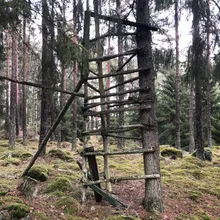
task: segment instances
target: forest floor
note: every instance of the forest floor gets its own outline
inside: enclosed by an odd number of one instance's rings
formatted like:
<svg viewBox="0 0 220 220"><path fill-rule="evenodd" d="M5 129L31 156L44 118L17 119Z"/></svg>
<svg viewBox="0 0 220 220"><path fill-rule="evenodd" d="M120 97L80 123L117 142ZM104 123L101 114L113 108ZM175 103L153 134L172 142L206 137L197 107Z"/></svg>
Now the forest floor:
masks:
<svg viewBox="0 0 220 220"><path fill-rule="evenodd" d="M37 160L35 168L40 166L48 180L37 183L37 194L30 200L25 199L17 189L22 180L21 175L37 148L37 142L31 140L26 148L19 142L17 142L16 149L12 151L7 148L7 141L1 140L0 143L0 219L13 219L60 220L82 220L86 219L97 220L101 220L105 219L112 220L153 219L157 220L162 219L173 220L171 219L181 220L185 219L194 220L210 220L215 219L220 220L220 147L213 147L213 162L202 162L184 152L184 158L178 158L174 161L168 157L161 157L161 168L163 195L165 208L165 212L161 214L159 213L154 214L148 213L143 209L142 203L144 195L144 181L140 180L136 181L125 181L112 185L114 195L122 202L127 205L127 208L116 208L112 206L106 201L97 204L94 199L93 191L88 188L87 193L87 201L81 205L81 172L75 161L81 160L79 153L80 148L75 151L71 151L71 143L65 143L65 148L62 148L63 156L53 153L49 153ZM143 175L143 160L141 156L136 155L112 156L109 160L111 176L120 176ZM103 158L98 156L97 161L99 166L99 170L103 170ZM47 147L47 152L56 148L56 143L50 142ZM94 146L99 147L98 141L94 141ZM111 149L116 150L116 148L113 144ZM28 217L22 218L22 213ZM134 144L127 145L131 148Z"/></svg>

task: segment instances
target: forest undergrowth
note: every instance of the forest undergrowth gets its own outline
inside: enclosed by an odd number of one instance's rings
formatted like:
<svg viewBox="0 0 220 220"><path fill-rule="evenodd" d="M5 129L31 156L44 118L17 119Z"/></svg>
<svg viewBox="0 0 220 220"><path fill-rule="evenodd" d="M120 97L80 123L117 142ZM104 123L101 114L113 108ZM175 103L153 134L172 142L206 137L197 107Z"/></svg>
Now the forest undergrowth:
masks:
<svg viewBox="0 0 220 220"><path fill-rule="evenodd" d="M113 185L113 194L128 207L126 208L117 208L113 207L106 201L97 204L94 199L93 191L88 188L87 193L87 201L81 205L81 172L76 162L81 159L79 152L82 148L79 144L76 151L71 151L71 143L65 143L62 149L57 150L55 142L49 142L47 148L48 153L44 156L39 158L34 166L30 171L30 176L38 180L36 187L37 191L32 200L25 199L17 188L22 181L21 175L37 148L37 142L33 141L29 141L28 147L24 147L20 141L17 142L15 150L8 150L7 140L0 140L0 219L16 219L57 220L81 220L88 219L101 220L105 219L112 220L116 219L120 220L145 219L172 219L181 220L185 219L196 220L209 220L220 219L220 147L216 146L212 149L213 157L212 162L204 162L199 160L185 152L181 152L177 158L171 159L172 154L163 154L160 159L164 202L166 210L163 214L155 213L148 213L143 209L142 202L144 194L144 181L124 181ZM141 156L133 155L124 156L118 156L110 157L109 161L111 176L120 176L143 175L143 160ZM102 173L103 163L103 157L98 157L99 172ZM100 148L99 142L94 139L94 144L96 148ZM167 149L172 150L169 146L162 146L161 150ZM135 143L128 143L129 148L134 147ZM111 150L116 150L116 145L111 145Z"/></svg>

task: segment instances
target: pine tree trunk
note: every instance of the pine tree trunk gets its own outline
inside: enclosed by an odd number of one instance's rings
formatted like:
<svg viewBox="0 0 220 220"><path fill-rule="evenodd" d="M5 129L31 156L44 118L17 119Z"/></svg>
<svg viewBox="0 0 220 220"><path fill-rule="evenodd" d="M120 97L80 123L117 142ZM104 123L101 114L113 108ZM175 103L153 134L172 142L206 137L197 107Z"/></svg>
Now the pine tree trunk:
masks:
<svg viewBox="0 0 220 220"><path fill-rule="evenodd" d="M7 138L9 138L9 83L10 82L6 81L6 101L5 118L5 133ZM10 51L9 46L10 48L9 41L9 33L7 29L6 32L6 46L7 50L6 67L6 77L9 77L10 61Z"/></svg>
<svg viewBox="0 0 220 220"><path fill-rule="evenodd" d="M23 99L22 110L22 121L23 139L23 145L27 146L27 120L26 122L27 115L26 108L27 104L27 100L26 85L23 84L22 87L22 95ZM26 18L23 18L23 81L26 81L27 77L27 59L28 51L26 31Z"/></svg>
<svg viewBox="0 0 220 220"><path fill-rule="evenodd" d="M202 119L202 87L201 89L202 84L201 79L201 71L202 73L201 66L201 58L203 51L201 51L202 45L202 40L200 34L200 26L201 14L198 1L197 0L193 0L192 6L193 16L193 40L192 51L194 60L193 61L193 75L195 79L195 102L196 100L195 107L196 131L195 140L196 138L196 155L198 159L204 160L204 151L203 140Z"/></svg>
<svg viewBox="0 0 220 220"><path fill-rule="evenodd" d="M180 131L180 76L179 59L179 12L178 14L179 6L179 0L176 0L175 3L175 32L176 50L176 94L175 92L176 98L176 117L175 137L175 146L178 150L179 149L181 148Z"/></svg>
<svg viewBox="0 0 220 220"><path fill-rule="evenodd" d="M118 26L118 30L117 30L119 34L118 39L118 54L122 53L123 51L123 37L119 35L122 31L122 27L119 23ZM121 2L122 1L118 0L116 2L116 7L117 13L120 18L121 15ZM124 124L124 112L120 112L119 115L119 127L122 127ZM122 149L125 147L124 144L124 139L122 138L118 138L117 141L118 141L117 144L118 148ZM124 82L124 75L120 75L117 77L117 81L119 84ZM120 56L118 59L118 68L120 68L123 64L123 56ZM118 87L118 92L123 92L124 90L124 85L122 85ZM120 95L119 97L119 101L123 101L124 99L124 95ZM120 136L124 136L124 132L120 132L119 135ZM119 110L121 108L124 108L124 106L119 106ZM122 70L120 71L123 71L123 67Z"/></svg>
<svg viewBox="0 0 220 220"><path fill-rule="evenodd" d="M207 87L207 131L208 147L211 148L212 148L212 140L211 117L211 73L210 56L210 25L211 27L210 20L210 5L209 0L207 0L208 4L207 13L207 26L206 24L207 32L207 72L208 76Z"/></svg>
<svg viewBox="0 0 220 220"><path fill-rule="evenodd" d="M189 126L190 128L189 132L190 138L189 149L189 153L193 153L195 149L194 131L194 88L193 83L191 83L190 88L189 106Z"/></svg>
<svg viewBox="0 0 220 220"><path fill-rule="evenodd" d="M10 95L10 111L9 130L9 148L15 148L16 130L16 118L17 100L17 90L16 83L11 82ZM17 27L15 26L12 31L12 74L11 78L15 80L16 80L18 72L18 60L17 62L18 54L18 36Z"/></svg>
<svg viewBox="0 0 220 220"><path fill-rule="evenodd" d="M139 99L142 107L147 105L151 105L151 110L144 109L140 113L140 123L147 127L141 130L142 138L142 142L143 148L150 149L155 149L155 153L144 154L144 168L145 174L160 174L159 148L158 135L158 131L156 119L156 98L154 81L155 79L155 72L153 68L152 54L151 41L152 43L151 35L151 31L143 31L138 28L137 31L137 47L141 48L142 52L138 54L138 68L144 68L149 67L149 69L144 71L139 71L139 83L140 89L143 89L140 93ZM164 211L162 196L161 182L160 178L156 179L151 179L145 180L145 191L144 206L147 211ZM149 24L150 16L150 8L149 10L150 0L137 0L137 22ZM145 88L150 88L150 92L144 91L144 87Z"/></svg>

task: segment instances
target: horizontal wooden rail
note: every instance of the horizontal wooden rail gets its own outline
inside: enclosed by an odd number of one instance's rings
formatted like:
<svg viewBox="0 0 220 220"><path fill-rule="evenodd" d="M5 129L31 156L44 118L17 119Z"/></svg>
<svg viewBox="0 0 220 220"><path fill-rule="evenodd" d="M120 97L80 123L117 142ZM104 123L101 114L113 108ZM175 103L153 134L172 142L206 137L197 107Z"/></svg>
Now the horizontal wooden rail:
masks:
<svg viewBox="0 0 220 220"><path fill-rule="evenodd" d="M87 80L93 80L98 79L111 77L115 77L120 75L124 75L138 72L145 71L149 69L147 66L146 68L142 68L130 70L118 72L116 73L108 74L100 76L88 77Z"/></svg>
<svg viewBox="0 0 220 220"><path fill-rule="evenodd" d="M149 153L152 153L156 151L154 149L148 150L149 149L139 148L141 149L127 150L120 151L108 152L99 151L89 152L83 153L84 156L89 156L93 155L97 156L112 155L118 155L133 154Z"/></svg>
<svg viewBox="0 0 220 220"><path fill-rule="evenodd" d="M93 185L94 185L98 183L107 183L105 182L117 183L121 181L132 180L150 179L157 179L161 177L160 174L148 174L150 175L135 176L131 176L123 177L113 178L113 177L109 179L100 180L96 181L89 181L84 183L83 185L88 185L86 186Z"/></svg>
<svg viewBox="0 0 220 220"><path fill-rule="evenodd" d="M95 58L91 58L90 57L89 62L95 62L99 61L102 62L107 61L111 59L117 58L117 57L129 55L136 54L138 50L139 49L134 49L132 50L118 54L116 54L105 56Z"/></svg>
<svg viewBox="0 0 220 220"><path fill-rule="evenodd" d="M130 21L128 20L122 19L115 17L103 15L92 12L90 12L91 17L98 17L99 19L106 20L111 22L120 23L118 24L128 25L134 27L143 28L141 29L146 30L157 31L158 29L157 27L148 25L146 24L135 22Z"/></svg>

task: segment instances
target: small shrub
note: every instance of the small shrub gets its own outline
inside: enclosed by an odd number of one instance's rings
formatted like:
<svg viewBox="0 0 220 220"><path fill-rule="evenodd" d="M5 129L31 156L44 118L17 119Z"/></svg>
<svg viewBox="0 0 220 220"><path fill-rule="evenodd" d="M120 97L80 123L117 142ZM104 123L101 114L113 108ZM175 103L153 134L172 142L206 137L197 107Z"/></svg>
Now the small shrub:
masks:
<svg viewBox="0 0 220 220"><path fill-rule="evenodd" d="M14 204L10 204L7 209L10 213L13 218L18 219L25 217L30 211L29 207L27 205L18 203L12 203Z"/></svg>
<svg viewBox="0 0 220 220"><path fill-rule="evenodd" d="M48 171L46 167L42 165L36 165L34 166L29 170L28 175L29 176L34 179L37 180L41 181L42 182L47 180L48 178Z"/></svg>
<svg viewBox="0 0 220 220"><path fill-rule="evenodd" d="M57 178L49 184L47 188L46 189L46 193L51 193L57 191L65 192L70 190L72 188L72 184L71 184L70 180L65 177L59 177Z"/></svg>

